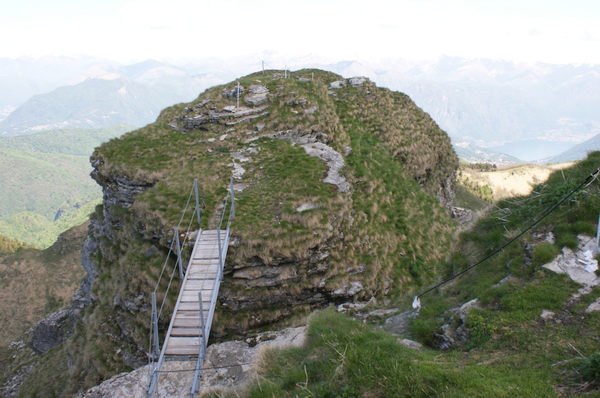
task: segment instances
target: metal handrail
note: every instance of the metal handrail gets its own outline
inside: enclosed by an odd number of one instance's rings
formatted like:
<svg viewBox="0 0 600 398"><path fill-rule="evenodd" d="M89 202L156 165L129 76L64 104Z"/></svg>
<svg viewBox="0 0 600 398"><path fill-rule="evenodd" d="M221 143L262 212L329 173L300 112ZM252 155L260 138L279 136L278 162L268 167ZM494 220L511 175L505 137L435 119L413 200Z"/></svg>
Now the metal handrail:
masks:
<svg viewBox="0 0 600 398"><path fill-rule="evenodd" d="M197 391L199 379L210 332L218 295L220 282L223 278L224 261L229 244L229 235L232 221L235 217L235 199L233 185L233 179L230 179L228 192L223 201L217 232L219 263L216 281L210 295L210 306L208 310L207 319L204 323L204 310L202 306L201 295L199 295L200 304L201 323L200 327L202 331L197 365L191 392L192 397ZM156 301L156 293L165 268L173 249L173 241L177 245L178 259L174 264L169 283L157 316L152 318L150 344L150 355L152 367L151 382L148 392L149 397L153 396L158 384L159 372L164 360L166 346L164 342L161 349L159 342L157 321L161 314L174 275L178 267L181 274L182 266L181 249L185 244L189 236L189 230L196 214L199 227L194 246L196 246L201 235L200 201L204 203L198 194L197 180L194 180L194 184L184 210L177 227L179 227L187 211L193 191L196 197L195 210L192 214L183 243L178 245L178 236L173 238L169 252L153 294L153 301ZM187 280L193 257L191 255L186 268L185 268L182 285L183 286ZM229 211L223 242L221 238L221 232L228 204ZM183 290L180 290L176 305L176 309L181 300ZM154 362L155 351L160 351L158 362ZM170 335L173 326L171 321L166 336ZM153 302L153 313L156 312L156 303Z"/></svg>
<svg viewBox="0 0 600 398"><path fill-rule="evenodd" d="M190 230L195 216L197 216L198 228L198 233L196 237L196 243L201 233L201 214L199 202L203 202L198 193L198 187L197 180L195 179L182 214L177 225L174 229L174 234L164 263L152 294L152 311L150 332L149 355L149 363L152 370L151 384L148 391L149 396L152 396L158 382L158 373L155 371L162 366L162 360L164 356L164 346L161 348L159 339L158 322L162 313L176 270L179 268L179 275L183 279L183 275L187 269L183 270L183 260L181 250L185 245L190 235ZM157 305L156 298L159 287L172 253L177 252L177 259L174 263L170 278L159 309ZM184 237L183 242L179 242L179 229L190 205L192 195L195 195L195 206L190 218ZM160 353L157 364L155 362L156 352ZM174 244L177 245L176 249L172 248ZM170 332L171 326L167 334Z"/></svg>
<svg viewBox="0 0 600 398"><path fill-rule="evenodd" d="M200 301L200 311L202 334L199 338L199 350L197 364L195 371L193 382L190 393L191 398L198 392L199 384L199 379L201 375L202 366L210 332L220 285L220 281L223 279L224 259L226 255L229 244L229 236L231 223L235 216L235 199L233 187L233 179L230 179L229 191L223 202L223 206L221 210L220 222L217 228L217 234L219 261L219 265L215 283L213 286L206 322L203 321L203 310ZM224 240L223 244L221 244L221 230L227 205L230 200L230 209L228 217Z"/></svg>

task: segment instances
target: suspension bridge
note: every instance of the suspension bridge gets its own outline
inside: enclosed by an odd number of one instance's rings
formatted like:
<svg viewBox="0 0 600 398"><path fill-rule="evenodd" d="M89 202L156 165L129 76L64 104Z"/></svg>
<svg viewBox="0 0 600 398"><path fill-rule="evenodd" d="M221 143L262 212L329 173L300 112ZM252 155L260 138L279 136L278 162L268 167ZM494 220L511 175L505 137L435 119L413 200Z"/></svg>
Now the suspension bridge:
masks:
<svg viewBox="0 0 600 398"><path fill-rule="evenodd" d="M201 226L201 211L197 180L195 180L177 227L173 231L173 239L155 288L152 294L152 309L149 358L151 374L147 397L152 398L157 391L164 362L171 360L195 362L194 374L190 391L190 397L194 397L198 391L209 336L221 281L223 277L223 269L229 243L229 236L231 224L235 216L235 202L232 179L230 182L228 192L221 206L219 221L215 229L203 230ZM165 303L175 275L181 279L181 287L162 345L160 343L159 321L165 307ZM184 249L195 238L188 264L184 266L183 255ZM168 280L166 289L160 288L163 277ZM185 231L180 229L182 224L189 217ZM156 299L159 294L163 297L160 306ZM196 204L191 206L193 196ZM187 213L192 206L191 216Z"/></svg>

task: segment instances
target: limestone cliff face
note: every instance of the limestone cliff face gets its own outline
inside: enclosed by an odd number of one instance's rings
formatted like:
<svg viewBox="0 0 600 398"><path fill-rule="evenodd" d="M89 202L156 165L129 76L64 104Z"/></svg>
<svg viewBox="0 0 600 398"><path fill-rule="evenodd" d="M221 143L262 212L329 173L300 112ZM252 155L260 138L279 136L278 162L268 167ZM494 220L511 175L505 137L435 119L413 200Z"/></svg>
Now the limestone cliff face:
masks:
<svg viewBox="0 0 600 398"><path fill-rule="evenodd" d="M306 314L311 309L337 302L403 293L433 277L449 245L453 224L445 207L452 199L457 160L447 135L405 95L377 87L365 78L344 79L334 74L317 70L303 70L284 80L282 72L270 71L241 78L239 93L236 82L209 89L192 102L165 109L155 123L98 147L92 157L93 177L103 188L103 203L92 217L85 248L90 301L72 335L56 354L67 361L68 374L78 375L63 391L74 391L146 361L151 294L173 237L172 229L178 223L194 178L198 179L203 211L202 228L215 228L228 181L233 176L237 208L218 306L213 324L213 339L252 333L259 328ZM167 327L176 294L168 297L160 326ZM180 284L175 277L172 289L176 292Z"/></svg>

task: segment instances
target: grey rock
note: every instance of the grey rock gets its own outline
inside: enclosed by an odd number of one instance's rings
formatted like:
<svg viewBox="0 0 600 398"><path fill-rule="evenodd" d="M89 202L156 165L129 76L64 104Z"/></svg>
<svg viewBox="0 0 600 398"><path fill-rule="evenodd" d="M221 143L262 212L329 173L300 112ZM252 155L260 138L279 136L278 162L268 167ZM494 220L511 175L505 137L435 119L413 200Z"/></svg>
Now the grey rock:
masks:
<svg viewBox="0 0 600 398"><path fill-rule="evenodd" d="M250 105L255 106L261 105L268 101L268 97L269 91L265 86L259 85L251 85L248 90L249 90L249 94L245 96L244 101Z"/></svg>
<svg viewBox="0 0 600 398"><path fill-rule="evenodd" d="M506 283L511 281L515 281L518 279L511 275L507 275L507 276L500 280L500 281L493 285L493 287L497 287L501 286Z"/></svg>
<svg viewBox="0 0 600 398"><path fill-rule="evenodd" d="M346 81L344 80L339 80L330 83L330 87L334 89L338 89L342 88L346 86Z"/></svg>
<svg viewBox="0 0 600 398"><path fill-rule="evenodd" d="M222 97L225 98L237 98L238 92L238 88L237 84L231 88L226 88L223 90ZM240 85L239 88L239 95L241 96L244 92L245 91L244 87Z"/></svg>
<svg viewBox="0 0 600 398"><path fill-rule="evenodd" d="M596 249L595 240L596 239L582 235L578 235L579 244L576 252L573 252L569 247L564 247L561 253L552 262L543 265L543 267L556 273L565 273L574 281L584 286L590 288L600 285L600 278L594 273L598 268L598 262L594 257L594 253Z"/></svg>
<svg viewBox="0 0 600 398"><path fill-rule="evenodd" d="M73 312L65 309L54 313L39 322L33 331L32 348L38 353L43 353L56 346L72 333L74 322Z"/></svg>
<svg viewBox="0 0 600 398"><path fill-rule="evenodd" d="M451 212L451 217L456 220L456 222L460 225L466 224L472 220L472 211L468 209L454 206L450 208Z"/></svg>
<svg viewBox="0 0 600 398"><path fill-rule="evenodd" d="M411 310L387 318L381 328L385 330L390 333L397 335L404 335L408 334L409 330L409 326L412 320L418 316L418 312Z"/></svg>
<svg viewBox="0 0 600 398"><path fill-rule="evenodd" d="M546 310L542 310L542 312L540 316L543 320L550 320L554 318L555 314L553 311Z"/></svg>
<svg viewBox="0 0 600 398"><path fill-rule="evenodd" d="M318 109L318 107L316 106L312 106L304 110L304 113L307 114L314 114Z"/></svg>
<svg viewBox="0 0 600 398"><path fill-rule="evenodd" d="M305 340L305 327L283 329L277 332L266 332L258 335L250 341L231 341L210 345L207 349L205 364L200 386L199 396L210 392L221 390L237 396L247 383L255 379L263 357L266 350L288 347L299 347L303 345ZM127 397L134 398L147 398L147 389L150 381L151 365L146 365L128 373L119 374L84 392L78 394L74 397L81 398ZM166 361L162 370L175 372L162 374L155 397L179 397L188 396L194 372L185 371L193 366L193 362L173 361Z"/></svg>
<svg viewBox="0 0 600 398"><path fill-rule="evenodd" d="M585 311L587 313L596 312L600 312L600 298L598 298L588 306Z"/></svg>
<svg viewBox="0 0 600 398"><path fill-rule="evenodd" d="M268 287L280 285L287 281L296 280L298 276L296 267L291 265L286 266L272 267L264 266L260 266L243 268L234 272L231 278L238 279L243 279L247 280L246 285L256 287Z"/></svg>
<svg viewBox="0 0 600 398"><path fill-rule="evenodd" d="M353 281L349 283L344 283L341 287L335 290L331 294L335 297L351 297L362 291L364 288L360 281Z"/></svg>
<svg viewBox="0 0 600 398"><path fill-rule="evenodd" d="M365 77L353 77L349 79L349 81L350 85L354 87L359 87L363 85L368 79Z"/></svg>
<svg viewBox="0 0 600 398"><path fill-rule="evenodd" d="M337 186L339 192L350 192L350 185L345 178L345 177L340 174L340 171L343 167L345 163L343 157L337 151L325 144L317 142L315 143L307 144L303 146L308 155L318 157L325 161L329 168L327 175L323 182L335 185Z"/></svg>
<svg viewBox="0 0 600 398"><path fill-rule="evenodd" d="M448 350L466 342L469 337L469 331L466 325L468 311L469 312L474 309L480 308L479 300L476 298L465 303L460 306L446 311L445 314L453 315L448 323L442 325L440 329L434 333L436 348L443 350Z"/></svg>
<svg viewBox="0 0 600 398"><path fill-rule="evenodd" d="M297 207L295 208L296 212L302 212L314 209L319 207L317 205L313 203L307 202L308 203L303 203Z"/></svg>
<svg viewBox="0 0 600 398"><path fill-rule="evenodd" d="M399 339L398 338L398 342L403 345L409 348L416 350L418 350L422 348L422 344L418 342L409 339L403 338Z"/></svg>

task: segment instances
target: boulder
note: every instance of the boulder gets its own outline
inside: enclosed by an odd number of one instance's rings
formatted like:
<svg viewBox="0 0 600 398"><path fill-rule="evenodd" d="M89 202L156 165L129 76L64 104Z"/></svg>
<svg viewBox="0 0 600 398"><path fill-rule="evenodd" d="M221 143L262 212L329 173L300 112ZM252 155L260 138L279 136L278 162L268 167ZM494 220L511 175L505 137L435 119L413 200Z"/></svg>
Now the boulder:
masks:
<svg viewBox="0 0 600 398"><path fill-rule="evenodd" d="M46 318L40 321L33 331L32 348L38 353L43 353L58 345L67 337L71 334L74 322L74 318L71 310L65 310L67 309L53 313Z"/></svg>
<svg viewBox="0 0 600 398"><path fill-rule="evenodd" d="M334 89L338 89L342 88L346 86L346 81L344 80L339 80L330 83L330 87Z"/></svg>
<svg viewBox="0 0 600 398"><path fill-rule="evenodd" d="M226 88L223 90L222 97L225 98L237 98L238 94L238 86L236 85L232 88ZM240 96L245 92L244 87L240 85L239 88L239 94Z"/></svg>
<svg viewBox="0 0 600 398"><path fill-rule="evenodd" d="M353 77L349 79L350 86L357 87L363 86L366 81L368 81L369 80L365 77L358 76L360 77Z"/></svg>

